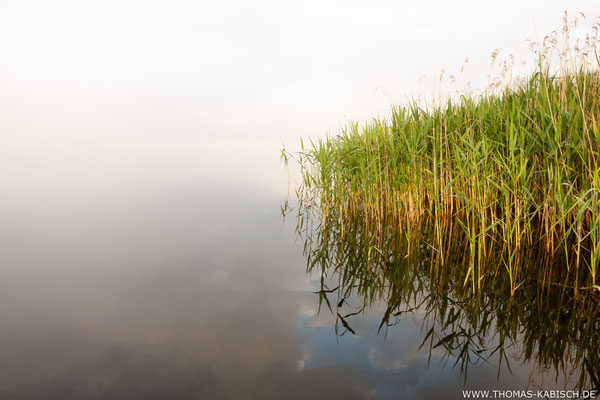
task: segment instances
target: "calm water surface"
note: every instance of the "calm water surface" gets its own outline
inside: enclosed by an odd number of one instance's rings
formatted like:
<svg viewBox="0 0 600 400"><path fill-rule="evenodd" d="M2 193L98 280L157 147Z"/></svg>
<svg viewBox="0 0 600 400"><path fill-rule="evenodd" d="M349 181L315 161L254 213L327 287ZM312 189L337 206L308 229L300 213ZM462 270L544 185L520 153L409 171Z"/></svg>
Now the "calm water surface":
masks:
<svg viewBox="0 0 600 400"><path fill-rule="evenodd" d="M513 354L512 375L504 366L499 372L496 361L482 362L470 367L466 384L459 368L444 367L442 350L418 349L424 337L422 314L408 314L385 333L376 334L384 308L376 306L352 319L354 334L336 335L335 318L326 308L318 312L320 276L306 274L306 259L295 237L295 219L282 220L279 208L286 196L287 178L279 162L278 143L227 143L188 145L99 145L26 147L6 147L0 165L3 196L0 212L0 398L21 399L51 399L282 398L384 398L407 399L461 398L461 389L527 388L532 374L530 366L519 363L519 354ZM549 375L535 384L549 388L561 386Z"/></svg>

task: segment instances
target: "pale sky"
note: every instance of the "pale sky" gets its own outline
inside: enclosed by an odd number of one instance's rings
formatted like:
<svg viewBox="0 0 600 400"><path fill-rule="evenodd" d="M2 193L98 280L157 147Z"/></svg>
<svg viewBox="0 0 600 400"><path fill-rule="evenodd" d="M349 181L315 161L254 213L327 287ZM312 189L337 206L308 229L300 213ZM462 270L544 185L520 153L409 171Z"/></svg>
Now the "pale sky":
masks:
<svg viewBox="0 0 600 400"><path fill-rule="evenodd" d="M597 1L439 1L266 1L162 1L0 0L0 144L31 143L154 143L175 142L296 140L302 136L316 136L335 131L345 119L359 120L388 112L390 103L404 103L407 98L432 92L432 77L443 69L456 75L468 56L467 78L477 86L486 80L491 52L498 47L519 56L526 49L525 41L560 27L565 9L574 17L580 10L592 21L600 12ZM423 75L429 79L418 83Z"/></svg>

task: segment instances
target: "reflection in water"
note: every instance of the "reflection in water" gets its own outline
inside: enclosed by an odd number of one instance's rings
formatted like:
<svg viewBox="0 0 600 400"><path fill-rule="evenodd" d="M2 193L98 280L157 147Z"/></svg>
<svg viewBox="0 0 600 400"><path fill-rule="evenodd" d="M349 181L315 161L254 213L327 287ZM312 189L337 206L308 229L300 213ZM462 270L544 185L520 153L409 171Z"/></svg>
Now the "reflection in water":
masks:
<svg viewBox="0 0 600 400"><path fill-rule="evenodd" d="M417 351L431 325L420 333L422 309L413 312L415 321L393 314L406 309L396 306L385 321L394 327L381 326L386 335L376 333L384 312L375 301L379 294L371 284L373 300L362 314L346 317L349 305L363 297L348 296L338 311L356 335L337 336L332 332L336 320L326 312L317 315L319 281L310 282L303 269L305 259L293 235L296 221L288 220L282 229L279 207L287 178L279 166L278 141L271 146L229 143L225 145L137 146L13 148L0 158L0 179L6 186L0 211L0 399L232 399L245 398L268 399L457 399L463 386L459 369L437 367L444 345L434 348L431 355ZM493 366L482 364L470 369L466 388L488 388L497 371ZM514 379L501 370L502 387L524 388L528 371L513 362ZM412 307L425 299L417 287L428 283L426 274L402 275L396 277L414 285ZM330 235L330 254L320 253L324 262L316 261L313 272L332 265L335 237ZM354 257L356 266L367 256L356 242L346 244L356 248L344 257ZM409 294L398 284L394 297L399 305ZM427 339L435 344L445 335L437 330ZM378 250L371 249L372 268L376 268ZM326 294L332 309L337 310L332 293ZM346 329L338 318L339 334ZM375 271L367 277L381 279ZM588 355L592 368L596 359Z"/></svg>
<svg viewBox="0 0 600 400"><path fill-rule="evenodd" d="M296 331L298 305L311 302L310 295L299 290L306 286L301 257L291 235L282 235L277 196L271 189L279 174L264 174L262 168L278 172L277 144L265 151L245 145L209 146L151 146L72 148L16 149L1 159L0 180L8 185L0 212L0 393L0 399L238 399L241 395L259 399L314 398L321 394L334 398L368 398L369 382L350 368L320 368L298 371L298 362L305 355ZM253 174L252 182L239 174L241 164Z"/></svg>
<svg viewBox="0 0 600 400"><path fill-rule="evenodd" d="M538 387L544 385L533 377L538 370L554 378L561 387L600 388L600 294L597 290L578 291L558 285L548 288L548 282L527 281L511 296L510 283L502 281L505 274L493 274L480 292L474 293L465 286L459 245L456 253L443 256L445 263L440 268L439 256L433 247L427 245L427 233L411 232L420 239L409 242L420 244L411 246L404 233L383 224L375 227L359 215L352 216L329 209L324 217L309 204L298 213L297 233L303 239L308 272L321 278L318 291L319 309L326 308L336 317L335 331L339 335L356 334L352 321L374 307L384 307L378 330L386 333L409 315L422 317L421 348L431 354L442 352L443 365L459 368L466 383L470 368L492 362L496 365L499 377L501 369L513 370L514 360L531 366L529 384Z"/></svg>

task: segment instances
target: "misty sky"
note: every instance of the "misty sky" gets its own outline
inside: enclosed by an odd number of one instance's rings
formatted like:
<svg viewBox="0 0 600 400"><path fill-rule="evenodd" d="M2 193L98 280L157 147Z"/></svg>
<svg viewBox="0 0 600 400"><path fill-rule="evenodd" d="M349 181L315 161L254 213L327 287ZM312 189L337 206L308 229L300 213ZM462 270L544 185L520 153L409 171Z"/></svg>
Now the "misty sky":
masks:
<svg viewBox="0 0 600 400"><path fill-rule="evenodd" d="M432 77L443 69L457 75L466 57L471 58L464 78L479 86L487 77L491 52L498 47L519 56L525 50L525 39L535 39L535 30L541 35L561 26L564 8L573 16L581 10L591 20L599 14L596 1L512 1L492 2L470 1L443 2L421 1L318 1L292 2L270 1L103 1L59 0L55 1L1 0L0 11L0 144L97 143L142 143L232 141L295 141L301 136L315 136L334 131L346 119L358 120L388 112L389 104L405 102L407 98L432 91Z"/></svg>

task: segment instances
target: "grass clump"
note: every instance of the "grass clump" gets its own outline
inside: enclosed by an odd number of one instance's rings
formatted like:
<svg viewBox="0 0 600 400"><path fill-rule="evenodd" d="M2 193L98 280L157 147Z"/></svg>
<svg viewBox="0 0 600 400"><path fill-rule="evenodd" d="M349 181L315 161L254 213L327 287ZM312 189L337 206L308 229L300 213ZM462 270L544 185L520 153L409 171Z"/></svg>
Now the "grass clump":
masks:
<svg viewBox="0 0 600 400"><path fill-rule="evenodd" d="M375 250L387 239L390 226L401 231L410 248L426 246L432 249L431 272L436 279L443 279L445 265L460 262L464 270L463 284L477 291L489 280L501 275L508 278L511 295L526 281L534 280L549 289L554 285L591 290L599 289L600 243L600 87L599 60L596 51L597 36L587 38L585 47L572 49L568 24L562 30L549 35L534 50L538 61L537 72L520 81L489 90L479 97L463 95L441 106L424 108L415 103L393 109L390 117L373 119L362 125L350 123L335 136L312 142L295 156L302 169L303 180L298 192L300 213L317 214L321 229L327 229L328 215L335 214L341 219L353 218L362 220ZM555 63L550 56L555 53L560 55ZM556 38L562 35L564 43L560 46Z"/></svg>

